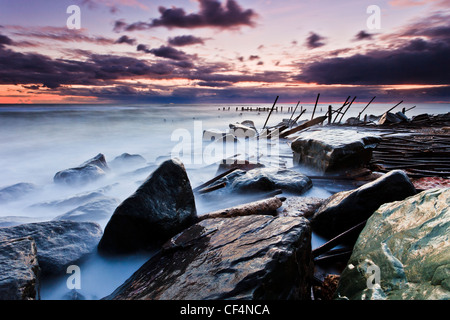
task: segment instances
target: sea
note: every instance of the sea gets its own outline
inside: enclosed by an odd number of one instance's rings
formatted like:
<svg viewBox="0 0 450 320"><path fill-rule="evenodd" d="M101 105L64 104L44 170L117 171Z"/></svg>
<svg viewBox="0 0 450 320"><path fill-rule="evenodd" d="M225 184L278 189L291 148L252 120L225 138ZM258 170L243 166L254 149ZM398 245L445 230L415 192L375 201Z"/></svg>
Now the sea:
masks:
<svg viewBox="0 0 450 320"><path fill-rule="evenodd" d="M210 104L184 105L180 104L118 105L0 105L0 189L20 183L31 183L38 187L38 191L28 194L23 197L0 203L0 223L20 217L26 221L49 221L64 213L57 207L41 207L41 203L49 203L100 190L106 195L122 201L132 194L162 161L175 157L181 159L185 166L193 189L216 175L219 162L225 158L236 156L252 161L260 161L270 166L281 165L270 154L281 155L285 167L306 173L308 169L295 166L289 158L291 153L289 144L271 140L268 145L252 145L249 139L241 139L230 148L225 148L223 143L204 141L203 131L225 133L230 129L230 125L251 119L257 129L274 126L285 119L295 119L302 109L306 109L299 121L323 115L328 111L328 104L319 105L314 109L314 104L277 104L278 110L269 113L273 103L263 104ZM79 292L85 299L94 300L99 299L111 293L139 268L153 253L117 258L104 258L94 254L80 265L82 286ZM76 167L101 153L108 163L124 153L139 155L145 159L145 163L114 168L103 179L84 185L74 187L57 185L53 179L56 173L64 169ZM45 281L41 285L40 298L44 300L62 300L70 298L71 293L67 285L68 273ZM400 111L405 107L408 118L424 113L437 114L450 112L450 104L418 104L398 105L392 112ZM372 104L360 115L366 104L354 103L340 120L344 121L350 117L369 115L381 115L396 104ZM196 206L199 215L247 201L237 196L228 202L206 201L197 195ZM314 187L304 195L325 198L332 194L326 190ZM319 237L314 237L312 246L317 247L325 241ZM109 216L97 221L103 229L109 220ZM69 207L62 211L74 209Z"/></svg>

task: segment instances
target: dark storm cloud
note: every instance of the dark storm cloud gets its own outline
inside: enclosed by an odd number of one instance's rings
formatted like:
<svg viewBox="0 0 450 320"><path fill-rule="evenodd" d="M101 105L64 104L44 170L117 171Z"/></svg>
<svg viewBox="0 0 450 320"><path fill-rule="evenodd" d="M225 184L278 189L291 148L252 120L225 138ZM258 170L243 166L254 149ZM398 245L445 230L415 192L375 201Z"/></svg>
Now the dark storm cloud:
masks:
<svg viewBox="0 0 450 320"><path fill-rule="evenodd" d="M204 44L204 39L199 37L196 37L192 35L184 35L180 36L177 36L173 38L169 38L167 43L173 46L183 46L199 44Z"/></svg>
<svg viewBox="0 0 450 320"><path fill-rule="evenodd" d="M307 37L306 42L306 46L310 49L312 49L320 47L325 45L326 44L322 41L325 40L325 37L323 37L313 32L310 32L310 35Z"/></svg>
<svg viewBox="0 0 450 320"><path fill-rule="evenodd" d="M13 43L13 41L8 37L4 35L0 34L0 46L7 45L12 45Z"/></svg>
<svg viewBox="0 0 450 320"><path fill-rule="evenodd" d="M217 0L198 0L200 7L198 13L193 13L187 14L183 8L171 7L172 8L159 7L160 17L149 22L138 22L127 24L122 20L116 21L114 28L115 32L125 31L146 30L154 27L179 28L199 28L203 27L232 28L239 26L254 26L254 20L258 15L251 9L244 9L234 0L228 0L223 4Z"/></svg>
<svg viewBox="0 0 450 320"><path fill-rule="evenodd" d="M323 84L355 84L366 85L373 84L377 85L394 84L450 84L450 64L448 63L450 55L450 42L446 41L439 42L427 41L420 39L415 39L408 42L399 48L391 50L380 50L372 51L366 54L359 54L344 58L330 58L308 64L304 67L302 73L295 78L302 81Z"/></svg>

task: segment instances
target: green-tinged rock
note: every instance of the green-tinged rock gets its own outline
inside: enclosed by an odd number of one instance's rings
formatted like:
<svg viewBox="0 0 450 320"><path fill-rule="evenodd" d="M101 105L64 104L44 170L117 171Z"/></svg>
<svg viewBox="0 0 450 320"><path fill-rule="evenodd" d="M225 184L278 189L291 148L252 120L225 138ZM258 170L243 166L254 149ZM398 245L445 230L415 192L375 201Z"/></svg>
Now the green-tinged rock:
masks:
<svg viewBox="0 0 450 320"><path fill-rule="evenodd" d="M335 297L353 299L387 299L391 300L428 299L450 299L450 188L428 190L404 200L385 204L378 209L370 218L355 244L352 255L346 268L341 275L341 279Z"/></svg>

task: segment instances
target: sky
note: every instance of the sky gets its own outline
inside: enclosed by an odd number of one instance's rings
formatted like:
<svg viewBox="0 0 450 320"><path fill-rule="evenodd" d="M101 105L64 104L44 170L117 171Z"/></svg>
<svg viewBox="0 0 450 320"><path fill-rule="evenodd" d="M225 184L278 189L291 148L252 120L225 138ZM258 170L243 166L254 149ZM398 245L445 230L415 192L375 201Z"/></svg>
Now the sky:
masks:
<svg viewBox="0 0 450 320"><path fill-rule="evenodd" d="M314 102L319 93L322 102L343 102L349 96L356 96L361 101L376 97L377 102L395 102L402 101L450 103L450 0L352 0L342 1L320 0L105 0L0 0L0 103L100 103L104 104L145 103L271 103L278 95L281 102ZM79 11L67 10L76 5Z"/></svg>

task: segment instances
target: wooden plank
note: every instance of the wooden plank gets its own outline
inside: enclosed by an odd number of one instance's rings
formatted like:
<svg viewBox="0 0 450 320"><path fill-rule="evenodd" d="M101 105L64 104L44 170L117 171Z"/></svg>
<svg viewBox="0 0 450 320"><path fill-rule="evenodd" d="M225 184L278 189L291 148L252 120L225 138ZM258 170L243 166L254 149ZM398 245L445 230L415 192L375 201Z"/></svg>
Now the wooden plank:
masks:
<svg viewBox="0 0 450 320"><path fill-rule="evenodd" d="M321 116L307 122L292 129L285 131L281 132L280 135L281 138L284 138L292 134L318 124L321 123L327 119L327 116Z"/></svg>

